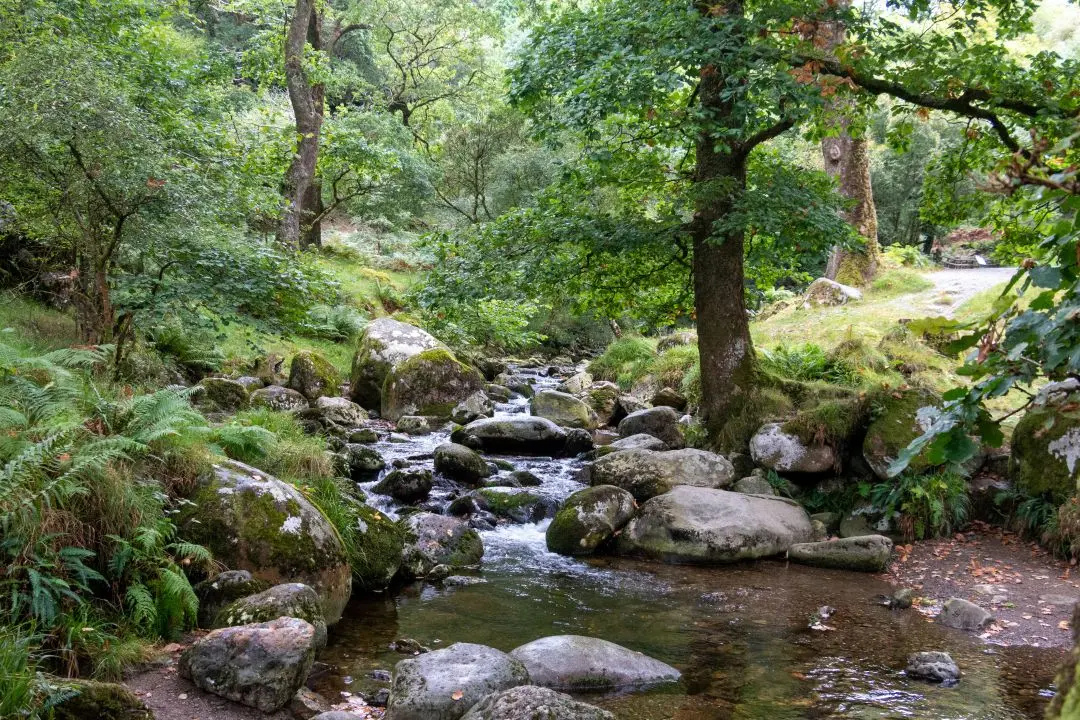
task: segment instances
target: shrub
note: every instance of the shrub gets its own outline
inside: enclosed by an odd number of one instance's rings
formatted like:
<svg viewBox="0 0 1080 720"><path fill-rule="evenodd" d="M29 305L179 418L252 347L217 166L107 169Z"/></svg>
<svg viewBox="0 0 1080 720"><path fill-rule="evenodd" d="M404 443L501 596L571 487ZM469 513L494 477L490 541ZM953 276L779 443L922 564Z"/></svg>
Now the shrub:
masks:
<svg viewBox="0 0 1080 720"><path fill-rule="evenodd" d="M905 473L890 481L876 484L869 488L868 497L873 506L885 515L887 519L894 520L906 539L911 540L947 535L966 524L970 506L965 477L959 472L947 469L924 475Z"/></svg>
<svg viewBox="0 0 1080 720"><path fill-rule="evenodd" d="M920 248L916 246L890 245L882 252L886 266L899 267L924 268L932 268L934 264L931 258L922 252Z"/></svg>
<svg viewBox="0 0 1080 720"><path fill-rule="evenodd" d="M664 387L681 388L690 372L698 365L699 361L698 349L696 345L684 345L670 348L657 356L648 364L648 373L655 377L660 386Z"/></svg>

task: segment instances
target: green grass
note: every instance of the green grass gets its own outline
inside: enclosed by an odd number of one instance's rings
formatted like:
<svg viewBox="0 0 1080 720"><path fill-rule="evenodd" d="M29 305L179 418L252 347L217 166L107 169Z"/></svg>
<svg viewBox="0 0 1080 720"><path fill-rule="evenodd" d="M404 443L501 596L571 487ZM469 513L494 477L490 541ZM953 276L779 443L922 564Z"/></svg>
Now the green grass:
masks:
<svg viewBox="0 0 1080 720"><path fill-rule="evenodd" d="M920 292L933 288L934 284L920 273L905 269L893 269L882 273L874 279L869 289L876 298L884 298Z"/></svg>
<svg viewBox="0 0 1080 720"><path fill-rule="evenodd" d="M45 351L78 344L79 338L72 315L49 307L27 296L10 291L0 293L0 342L27 351Z"/></svg>

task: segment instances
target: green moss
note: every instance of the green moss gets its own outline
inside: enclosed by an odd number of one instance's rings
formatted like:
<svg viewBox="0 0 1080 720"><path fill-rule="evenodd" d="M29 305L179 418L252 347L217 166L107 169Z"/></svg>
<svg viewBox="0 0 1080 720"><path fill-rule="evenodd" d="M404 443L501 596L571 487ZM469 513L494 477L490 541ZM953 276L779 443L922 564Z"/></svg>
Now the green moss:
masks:
<svg viewBox="0 0 1080 720"><path fill-rule="evenodd" d="M1070 417L1049 408L1036 408L1027 412L1013 430L1010 472L1018 489L1030 496L1048 495L1057 503L1061 503L1076 493L1079 473L1075 470L1070 473L1064 451L1053 453L1049 447L1053 442L1067 443L1066 435L1077 438L1073 444L1080 444L1080 418Z"/></svg>
<svg viewBox="0 0 1080 720"><path fill-rule="evenodd" d="M336 396L340 395L343 379L338 370L324 357L318 353L304 350L293 357L290 368L289 387L302 393L310 400L314 400L321 396Z"/></svg>
<svg viewBox="0 0 1080 720"><path fill-rule="evenodd" d="M403 414L411 414L443 418L448 418L458 403L470 394L483 387L484 381L479 371L456 358L453 353L444 348L432 348L421 352L409 358L390 371L383 382L381 397L383 416L393 421Z"/></svg>
<svg viewBox="0 0 1080 720"><path fill-rule="evenodd" d="M881 390L868 400L873 418L867 430L863 445L863 454L879 473L905 448L924 432L918 421L917 413L923 407L940 405L940 397L932 391L920 387L904 390ZM923 456L912 459L908 467L911 472L918 473L929 468L930 464Z"/></svg>
<svg viewBox="0 0 1080 720"><path fill-rule="evenodd" d="M527 492L504 492L492 489L483 488L475 491L483 497L492 512L497 515L503 515L533 505L541 500L540 496Z"/></svg>
<svg viewBox="0 0 1080 720"><path fill-rule="evenodd" d="M869 420L870 404L863 399L856 397L836 400L827 400L797 414L783 425L783 430L796 435L805 443L826 443L835 447L841 447L847 444Z"/></svg>
<svg viewBox="0 0 1080 720"><path fill-rule="evenodd" d="M58 704L53 710L54 720L153 720L154 714L124 685L83 680L61 682L64 688L78 694Z"/></svg>
<svg viewBox="0 0 1080 720"><path fill-rule="evenodd" d="M932 289L935 284L919 273L911 270L901 269L895 269L883 273L873 280L870 286L873 292L879 297L893 297L906 294L910 294Z"/></svg>

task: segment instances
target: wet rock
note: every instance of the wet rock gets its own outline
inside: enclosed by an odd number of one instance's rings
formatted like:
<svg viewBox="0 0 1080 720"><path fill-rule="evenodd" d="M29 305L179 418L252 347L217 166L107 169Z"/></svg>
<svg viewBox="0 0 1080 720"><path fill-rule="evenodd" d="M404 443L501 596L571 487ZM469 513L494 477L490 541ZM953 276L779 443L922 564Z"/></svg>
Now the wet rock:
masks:
<svg viewBox="0 0 1080 720"><path fill-rule="evenodd" d="M488 398L492 401L506 403L511 399L512 392L509 388L492 383L485 386L485 392ZM463 422L454 417L455 422Z"/></svg>
<svg viewBox="0 0 1080 720"><path fill-rule="evenodd" d="M419 512L408 516L402 522L406 537L402 554L401 573L408 578L425 577L436 565L447 565L454 568L476 566L483 556L483 545L479 534L459 519L427 512Z"/></svg>
<svg viewBox="0 0 1080 720"><path fill-rule="evenodd" d="M948 653L936 651L926 651L912 654L909 658L905 672L910 677L948 685L952 685L959 681L961 674L958 666Z"/></svg>
<svg viewBox="0 0 1080 720"><path fill-rule="evenodd" d="M490 476L490 468L480 455L466 446L455 443L444 443L435 448L434 455L434 466L436 471L456 481L469 486L474 487L482 483L484 479Z"/></svg>
<svg viewBox="0 0 1080 720"><path fill-rule="evenodd" d="M894 592L890 599L890 607L897 609L907 609L911 608L914 602L915 592L912 588L902 588Z"/></svg>
<svg viewBox="0 0 1080 720"><path fill-rule="evenodd" d="M354 588L363 591L381 590L388 587L401 565L406 535L401 526L388 516L369 506L358 503L350 503L346 507L352 518L352 537L350 545L354 550L349 559L352 570Z"/></svg>
<svg viewBox="0 0 1080 720"><path fill-rule="evenodd" d="M989 612L975 604L961 598L949 598L936 620L945 626L968 631L976 631L984 629L993 621L993 617Z"/></svg>
<svg viewBox="0 0 1080 720"><path fill-rule="evenodd" d="M448 349L438 348L425 350L397 364L389 371L383 388L381 411L381 416L394 422L404 415L422 415L448 419L457 405L482 389L484 382L479 372L456 358Z"/></svg>
<svg viewBox="0 0 1080 720"><path fill-rule="evenodd" d="M685 441L679 421L679 415L672 407L658 407L638 410L629 414L618 423L618 431L623 438L638 434L647 434L660 439L671 449L679 449L684 447Z"/></svg>
<svg viewBox="0 0 1080 720"><path fill-rule="evenodd" d="M724 563L783 554L794 544L813 540L813 528L805 511L793 501L683 485L677 485L669 492L655 497L642 504L636 517L630 521L616 540L616 549L623 554L646 556L665 561L704 564Z"/></svg>
<svg viewBox="0 0 1080 720"><path fill-rule="evenodd" d="M788 550L788 558L792 561L807 565L857 571L874 572L884 572L892 552L893 544L890 539L879 535L869 535L831 541L795 544Z"/></svg>
<svg viewBox="0 0 1080 720"><path fill-rule="evenodd" d="M201 479L191 498L193 505L184 506L177 519L184 539L207 546L217 560L232 568L250 571L253 576L271 583L298 582L311 586L319 595L327 625L338 621L351 593L350 567L340 536L324 514L293 486L255 468L233 461L223 461Z"/></svg>
<svg viewBox="0 0 1080 720"><path fill-rule="evenodd" d="M593 376L587 372L579 372L568 378L557 386L557 390L563 393L574 395L580 395L593 384Z"/></svg>
<svg viewBox="0 0 1080 720"><path fill-rule="evenodd" d="M505 653L486 646L468 643L456 643L444 649L401 661L395 666L386 715L387 720L455 720L462 717L474 705L488 695L529 683L529 676L523 665Z"/></svg>
<svg viewBox="0 0 1080 720"><path fill-rule="evenodd" d="M820 473L832 470L839 460L832 446L820 444L806 444L795 434L784 431L780 423L769 423L760 428L750 441L750 452L754 462L763 467L779 472Z"/></svg>
<svg viewBox="0 0 1080 720"><path fill-rule="evenodd" d="M443 344L426 332L414 326L389 318L380 318L369 323L360 339L352 361L350 395L354 401L365 407L379 409L382 405L382 390L391 369L426 350L445 348Z"/></svg>
<svg viewBox="0 0 1080 720"><path fill-rule="evenodd" d="M668 449L667 444L662 440L651 435L640 433L630 436L621 438L612 442L607 446L611 452L620 450L639 449L658 451L663 451Z"/></svg>
<svg viewBox="0 0 1080 720"><path fill-rule="evenodd" d="M429 422L428 418L421 416L404 415L400 417L396 423L396 429L400 432L410 435L425 435L430 433L432 429Z"/></svg>
<svg viewBox="0 0 1080 720"><path fill-rule="evenodd" d="M575 700L571 697L547 688L525 685L489 695L479 702L463 716L463 720L615 720L615 716L594 706Z"/></svg>
<svg viewBox="0 0 1080 720"><path fill-rule="evenodd" d="M196 401L200 408L210 412L235 413L248 407L250 403L248 391L244 385L232 379L217 377L204 378L198 385L203 389L196 396Z"/></svg>
<svg viewBox="0 0 1080 720"><path fill-rule="evenodd" d="M369 415L360 406L346 398L322 396L316 400L314 408L320 420L325 424L332 424L347 428L355 428L367 420Z"/></svg>
<svg viewBox="0 0 1080 720"><path fill-rule="evenodd" d="M399 502L405 504L411 504L420 502L426 499L430 493L433 486L433 477L431 472L425 469L412 468L410 469L396 469L387 474L384 479L373 488L374 492L390 496Z"/></svg>
<svg viewBox="0 0 1080 720"><path fill-rule="evenodd" d="M592 384L578 395L596 414L600 425L605 426L612 424L619 415L618 420L628 414L619 410L618 400L621 392L616 384L606 381L600 381Z"/></svg>
<svg viewBox="0 0 1080 720"><path fill-rule="evenodd" d="M679 392L669 387L664 387L654 394L651 401L654 407L659 407L663 406L670 407L676 410L681 411L687 407L688 402L686 397Z"/></svg>
<svg viewBox="0 0 1080 720"><path fill-rule="evenodd" d="M818 278L808 287L803 299L803 307L839 306L849 302L861 300L862 292L856 288L842 284L827 278Z"/></svg>
<svg viewBox="0 0 1080 720"><path fill-rule="evenodd" d="M590 477L590 485L613 485L629 491L639 502L667 492L677 486L692 486L712 488L722 488L730 485L733 479L733 469L730 463L722 456L702 450L686 449L659 452L641 449L622 450L605 456L593 464Z"/></svg>
<svg viewBox="0 0 1080 720"><path fill-rule="evenodd" d="M1056 503L1061 503L1076 493L1080 475L1080 421L1075 412L1068 413L1055 406L1033 408L1026 413L1014 429L1011 444L1010 473L1018 489L1033 497L1045 494L1050 495Z"/></svg>
<svg viewBox="0 0 1080 720"><path fill-rule="evenodd" d="M542 485L542 480L533 473L527 470L513 470L508 477L508 478L521 487L537 487Z"/></svg>
<svg viewBox="0 0 1080 720"><path fill-rule="evenodd" d="M130 690L121 684L78 679L58 681L62 689L70 691L73 695L59 702L46 717L56 720L154 720L154 713Z"/></svg>
<svg viewBox="0 0 1080 720"><path fill-rule="evenodd" d="M303 351L294 356L291 362L288 387L298 392L311 401L315 401L322 396L336 397L340 394L343 380L342 376L334 366L323 356L316 352Z"/></svg>
<svg viewBox="0 0 1080 720"><path fill-rule="evenodd" d="M369 444L377 442L378 436L374 429L368 428L359 428L352 431L348 438L348 443L360 443Z"/></svg>
<svg viewBox="0 0 1080 720"><path fill-rule="evenodd" d="M524 416L507 418L492 418L477 420L456 431L452 436L453 441L487 452L541 455L559 455L566 449L567 432L551 421L544 418Z"/></svg>
<svg viewBox="0 0 1080 720"><path fill-rule="evenodd" d="M566 428L566 442L563 449L562 454L568 456L574 456L589 452L594 449L594 444L591 433L585 429L577 428Z"/></svg>
<svg viewBox="0 0 1080 720"><path fill-rule="evenodd" d="M330 712L330 704L323 696L305 687L299 690L289 703L289 710L296 720L306 720Z"/></svg>
<svg viewBox="0 0 1080 720"><path fill-rule="evenodd" d="M203 690L268 713L284 707L302 686L311 668L315 654L315 631L311 624L296 618L281 617L269 622L215 630L192 644L180 657L179 672Z"/></svg>
<svg viewBox="0 0 1080 720"><path fill-rule="evenodd" d="M377 450L362 444L348 443L344 447L340 455L345 471L351 479L357 482L363 482L373 479L373 475L386 467L386 461Z"/></svg>
<svg viewBox="0 0 1080 720"><path fill-rule="evenodd" d="M272 587L265 591L236 600L221 610L214 620L214 628L222 628L268 622L280 617L298 618L311 624L314 630L314 644L317 651L325 647L327 639L327 629L319 597L311 587L300 583L289 583Z"/></svg>
<svg viewBox="0 0 1080 720"><path fill-rule="evenodd" d="M546 532L546 543L550 551L566 555L589 555L629 522L637 508L633 496L625 490L611 485L600 485L578 491L570 495L556 513Z"/></svg>
<svg viewBox="0 0 1080 720"><path fill-rule="evenodd" d="M234 601L261 592L270 586L266 581L254 578L250 572L245 570L227 570L197 584L193 589L199 601L198 623L200 627L211 627L219 611Z"/></svg>
<svg viewBox="0 0 1080 720"><path fill-rule="evenodd" d="M482 511L489 512L497 517L517 523L535 523L547 517L554 512L554 503L539 495L523 490L492 488L482 488L469 493L475 500L477 508Z"/></svg>
<svg viewBox="0 0 1080 720"><path fill-rule="evenodd" d="M643 654L601 639L577 635L560 635L542 638L516 648L509 654L524 665L533 684L558 690L587 691L638 689L678 681L682 675L675 668Z"/></svg>
<svg viewBox="0 0 1080 720"><path fill-rule="evenodd" d="M389 644L389 649L400 654L413 655L421 654L431 652L430 648L424 646L417 640L409 638L399 638Z"/></svg>
<svg viewBox="0 0 1080 720"><path fill-rule="evenodd" d="M575 428L594 429L599 426L599 420L596 414L585 402L570 394L551 390L543 390L535 395L531 402L531 411L534 416L546 418L563 427Z"/></svg>
<svg viewBox="0 0 1080 720"><path fill-rule="evenodd" d="M511 373L502 373L494 379L496 384L506 387L512 392L527 398L531 398L534 394L532 382L527 376L510 374Z"/></svg>
<svg viewBox="0 0 1080 720"><path fill-rule="evenodd" d="M776 495L776 492L765 478L759 475L751 475L742 478L736 482L733 488L734 491L749 494Z"/></svg>
<svg viewBox="0 0 1080 720"><path fill-rule="evenodd" d="M300 393L291 389L275 385L257 389L250 393L250 402L253 407L264 407L277 411L291 411L309 408L309 401Z"/></svg>
<svg viewBox="0 0 1080 720"><path fill-rule="evenodd" d="M455 406L451 414L451 418L455 423L465 424L484 417L491 417L494 413L494 406L487 394L478 390ZM509 400L509 392L504 401Z"/></svg>
<svg viewBox="0 0 1080 720"><path fill-rule="evenodd" d="M822 512L820 513L815 513L810 516L812 520L816 520L822 523L826 530L830 534L838 534L841 518L839 514L834 512Z"/></svg>

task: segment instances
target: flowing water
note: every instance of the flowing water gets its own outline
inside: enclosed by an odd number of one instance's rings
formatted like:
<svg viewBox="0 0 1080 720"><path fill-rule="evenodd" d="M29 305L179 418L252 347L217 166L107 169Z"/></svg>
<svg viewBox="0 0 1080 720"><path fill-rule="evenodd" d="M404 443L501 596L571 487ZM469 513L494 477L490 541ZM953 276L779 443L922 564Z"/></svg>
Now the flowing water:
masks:
<svg viewBox="0 0 1080 720"><path fill-rule="evenodd" d="M475 642L506 650L550 634L580 634L604 638L666 661L683 671L683 683L647 693L581 697L627 720L693 719L742 720L927 718L957 720L1015 720L1040 717L1052 693L1053 675L1063 656L1062 650L990 645L971 635L935 625L916 610L895 611L875 602L894 589L875 576L791 565L778 560L715 568L676 566L614 558L572 559L546 552L544 523L502 526L481 533L486 551L482 567L473 577L455 577L440 585L418 583L391 593L355 601L331 634L330 644L321 659L332 666L320 689L329 694L375 690L372 670L389 670L403 657L387 648L394 639L410 638L434 649L458 642ZM947 650L958 663L964 676L956 687L939 687L907 679L902 672L909 654L923 650ZM517 469L528 469L544 481L538 491L558 501L582 486L574 480L581 461L509 457ZM447 439L443 432L400 443L379 443L385 458L429 463L433 448ZM810 630L811 616L823 604L837 608L825 631ZM528 411L526 400L498 407L500 415ZM536 375L537 388L554 386L556 380ZM436 489L432 499L444 503L448 491ZM371 494L373 504L387 499ZM393 505L380 507L393 515Z"/></svg>

